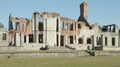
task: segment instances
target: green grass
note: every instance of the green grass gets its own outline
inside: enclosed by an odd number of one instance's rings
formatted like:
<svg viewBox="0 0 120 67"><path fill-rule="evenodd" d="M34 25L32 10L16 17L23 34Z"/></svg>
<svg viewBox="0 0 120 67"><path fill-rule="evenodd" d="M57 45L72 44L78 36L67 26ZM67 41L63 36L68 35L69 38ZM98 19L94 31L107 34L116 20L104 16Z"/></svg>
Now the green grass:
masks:
<svg viewBox="0 0 120 67"><path fill-rule="evenodd" d="M99 57L34 57L18 58L7 58L3 57L5 58L0 58L0 67L120 67L120 56L103 56Z"/></svg>

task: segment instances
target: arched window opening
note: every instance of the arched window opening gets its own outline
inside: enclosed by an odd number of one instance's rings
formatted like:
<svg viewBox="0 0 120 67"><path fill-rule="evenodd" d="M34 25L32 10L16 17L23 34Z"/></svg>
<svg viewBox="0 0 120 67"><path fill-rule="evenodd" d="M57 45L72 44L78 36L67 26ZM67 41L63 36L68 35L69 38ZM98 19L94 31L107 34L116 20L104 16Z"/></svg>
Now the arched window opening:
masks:
<svg viewBox="0 0 120 67"><path fill-rule="evenodd" d="M2 35L2 40L6 40L6 34L4 32Z"/></svg>
<svg viewBox="0 0 120 67"><path fill-rule="evenodd" d="M70 31L73 31L73 22L71 22L70 27Z"/></svg>
<svg viewBox="0 0 120 67"><path fill-rule="evenodd" d="M82 28L81 27L80 23L79 25L78 23L78 29Z"/></svg>
<svg viewBox="0 0 120 67"><path fill-rule="evenodd" d="M112 46L115 46L115 39L116 38L112 37Z"/></svg>
<svg viewBox="0 0 120 67"><path fill-rule="evenodd" d="M79 44L83 44L83 39L81 38L78 39Z"/></svg>
<svg viewBox="0 0 120 67"><path fill-rule="evenodd" d="M33 34L29 34L29 43L33 43Z"/></svg>
<svg viewBox="0 0 120 67"><path fill-rule="evenodd" d="M73 44L73 36L70 36L70 44Z"/></svg>
<svg viewBox="0 0 120 67"><path fill-rule="evenodd" d="M43 18L38 18L38 27L39 31L43 31L44 28L43 23L44 22Z"/></svg>
<svg viewBox="0 0 120 67"><path fill-rule="evenodd" d="M91 44L91 39L89 37L87 40L87 44Z"/></svg>
<svg viewBox="0 0 120 67"><path fill-rule="evenodd" d="M107 46L107 43L108 39L109 38L105 37L105 46Z"/></svg>

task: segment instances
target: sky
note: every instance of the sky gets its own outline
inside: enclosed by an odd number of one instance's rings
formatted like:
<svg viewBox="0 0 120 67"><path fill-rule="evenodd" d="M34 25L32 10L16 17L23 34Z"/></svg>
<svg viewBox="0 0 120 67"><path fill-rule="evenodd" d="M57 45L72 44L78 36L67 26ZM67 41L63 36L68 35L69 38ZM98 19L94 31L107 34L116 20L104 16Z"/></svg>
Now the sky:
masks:
<svg viewBox="0 0 120 67"><path fill-rule="evenodd" d="M33 12L43 12L45 11L50 12L54 12L58 13L63 17L67 17L72 19L77 20L80 14L80 10L79 6L82 2L86 1L88 4L88 21L91 25L95 23L100 23L98 24L102 25L117 24L120 28L120 0L0 0L0 22L7 28L8 28L9 14L12 14L13 17L24 17L30 19L31 19Z"/></svg>

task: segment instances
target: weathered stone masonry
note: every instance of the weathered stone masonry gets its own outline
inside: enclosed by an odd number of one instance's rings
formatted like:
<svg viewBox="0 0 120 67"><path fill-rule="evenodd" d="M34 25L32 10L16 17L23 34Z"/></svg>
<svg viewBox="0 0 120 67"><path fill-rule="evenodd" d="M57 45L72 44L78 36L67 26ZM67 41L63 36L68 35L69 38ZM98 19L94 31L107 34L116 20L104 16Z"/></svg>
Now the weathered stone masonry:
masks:
<svg viewBox="0 0 120 67"><path fill-rule="evenodd" d="M88 22L88 6L86 2L82 2L84 3L80 4L80 15L77 21L68 18L62 17L61 18L60 14L56 13L43 12L39 13L40 12L34 12L32 17L31 19L14 17L11 14L9 17L9 25L8 41L8 46L17 47L21 47L25 50L38 50L41 48L46 46L46 45L50 47L66 47L70 49L81 50L120 50L120 43L119 38L120 38L119 34L119 30L118 26L114 24L102 26L102 27L96 23L92 25Z"/></svg>

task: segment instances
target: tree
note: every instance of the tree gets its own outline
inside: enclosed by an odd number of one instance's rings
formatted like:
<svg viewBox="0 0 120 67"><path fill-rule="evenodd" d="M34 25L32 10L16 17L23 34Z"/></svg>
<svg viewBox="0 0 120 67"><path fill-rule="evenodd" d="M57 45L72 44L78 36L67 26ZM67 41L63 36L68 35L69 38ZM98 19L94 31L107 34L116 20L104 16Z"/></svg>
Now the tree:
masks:
<svg viewBox="0 0 120 67"><path fill-rule="evenodd" d="M4 26L0 21L0 28L4 28Z"/></svg>

